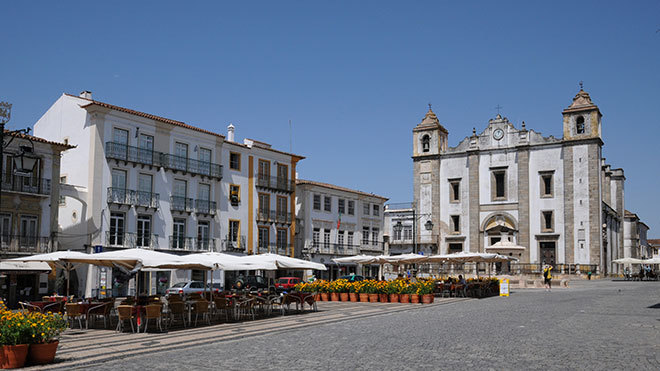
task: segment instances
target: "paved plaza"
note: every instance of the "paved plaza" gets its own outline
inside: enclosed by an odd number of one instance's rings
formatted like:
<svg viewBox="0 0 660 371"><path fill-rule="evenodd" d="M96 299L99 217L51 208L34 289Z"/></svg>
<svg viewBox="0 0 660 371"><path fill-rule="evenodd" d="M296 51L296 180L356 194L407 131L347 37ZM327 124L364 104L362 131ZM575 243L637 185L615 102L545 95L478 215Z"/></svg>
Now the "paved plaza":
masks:
<svg viewBox="0 0 660 371"><path fill-rule="evenodd" d="M355 369L557 369L592 370L615 369L660 370L660 282L616 282L604 281L572 281L570 289L557 289L548 293L541 289L515 290L509 298L494 297L483 299L440 299L431 305L321 302L318 312L174 331L167 334L120 334L104 330L68 331L62 340L57 363L50 368L91 368L103 370L134 369L291 369L295 370L314 369L350 370Z"/></svg>

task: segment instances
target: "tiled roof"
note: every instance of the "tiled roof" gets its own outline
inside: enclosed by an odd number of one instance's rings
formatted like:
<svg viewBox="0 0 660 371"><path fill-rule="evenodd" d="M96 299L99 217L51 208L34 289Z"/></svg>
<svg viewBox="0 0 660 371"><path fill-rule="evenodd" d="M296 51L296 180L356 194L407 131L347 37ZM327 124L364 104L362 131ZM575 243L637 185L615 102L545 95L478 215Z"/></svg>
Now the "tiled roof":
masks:
<svg viewBox="0 0 660 371"><path fill-rule="evenodd" d="M348 192L355 193L365 196L379 198L383 200L388 200L388 198L377 195L372 193L368 193L360 191L347 188L325 183L307 180L297 179L296 181L296 185L302 185L306 184L318 186L323 187L330 189Z"/></svg>
<svg viewBox="0 0 660 371"><path fill-rule="evenodd" d="M5 130L5 135L11 135L15 137L41 143L53 145L61 147L65 150L69 149L76 148L76 146L53 141L46 140L46 139L30 135L18 133L14 133L12 134L10 130Z"/></svg>
<svg viewBox="0 0 660 371"><path fill-rule="evenodd" d="M220 137L224 139L226 136L206 130L193 126L187 124L183 122L167 118L134 110L123 107L110 104L70 94L65 95L88 101L91 103L81 106L84 108L94 105L119 111L135 115L181 127L200 132Z"/></svg>

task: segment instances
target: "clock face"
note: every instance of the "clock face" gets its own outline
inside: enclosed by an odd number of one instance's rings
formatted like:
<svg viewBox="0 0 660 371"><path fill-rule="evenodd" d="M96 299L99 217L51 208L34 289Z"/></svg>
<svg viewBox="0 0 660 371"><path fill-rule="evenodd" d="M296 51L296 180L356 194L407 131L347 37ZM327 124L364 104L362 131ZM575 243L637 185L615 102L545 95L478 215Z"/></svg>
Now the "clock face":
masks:
<svg viewBox="0 0 660 371"><path fill-rule="evenodd" d="M503 138L504 133L502 129L496 129L493 133L493 138L497 140L499 140Z"/></svg>

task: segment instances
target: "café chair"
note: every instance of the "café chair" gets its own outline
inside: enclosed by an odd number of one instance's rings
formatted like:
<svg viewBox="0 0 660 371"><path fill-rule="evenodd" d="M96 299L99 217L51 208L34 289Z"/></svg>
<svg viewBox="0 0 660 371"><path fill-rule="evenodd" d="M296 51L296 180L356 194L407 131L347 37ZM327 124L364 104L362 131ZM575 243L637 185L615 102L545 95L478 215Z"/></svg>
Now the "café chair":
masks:
<svg viewBox="0 0 660 371"><path fill-rule="evenodd" d="M161 332L163 331L162 326L162 306L159 304L150 304L146 306L145 327L144 332L146 333L149 321L151 319L155 320L157 325Z"/></svg>
<svg viewBox="0 0 660 371"><path fill-rule="evenodd" d="M76 303L67 303L66 306L66 311L67 319L71 321L71 328L73 328L73 321L78 318L80 329L82 329L82 319L83 315L81 305Z"/></svg>
<svg viewBox="0 0 660 371"><path fill-rule="evenodd" d="M127 305L120 305L117 307L118 319L118 324L116 330L123 333L124 321L128 320L130 323L133 334L135 332L135 328L133 324L133 319L136 318L133 310L133 306Z"/></svg>

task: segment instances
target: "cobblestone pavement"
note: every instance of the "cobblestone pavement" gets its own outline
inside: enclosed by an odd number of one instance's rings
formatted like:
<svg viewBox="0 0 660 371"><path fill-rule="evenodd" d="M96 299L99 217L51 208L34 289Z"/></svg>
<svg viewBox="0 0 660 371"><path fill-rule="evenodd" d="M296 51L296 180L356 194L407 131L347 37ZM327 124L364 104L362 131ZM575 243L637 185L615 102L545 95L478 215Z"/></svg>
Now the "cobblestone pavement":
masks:
<svg viewBox="0 0 660 371"><path fill-rule="evenodd" d="M571 283L571 288L546 292L541 289L515 290L509 298L494 297L480 300L444 299L432 305L351 303L320 303L320 312L295 316L288 316L238 324L226 324L166 334L134 334L104 335L112 345L96 344L99 335L83 334L95 338L77 340L86 344L80 348L70 339L63 340L64 362L52 366L63 368L80 367L105 370L130 369L291 369L295 370L310 369L350 370L355 369L535 369L604 370L621 369L660 370L660 282L577 281ZM170 340L171 346L160 346ZM95 351L98 357L87 356ZM127 347L125 351L111 349Z"/></svg>

